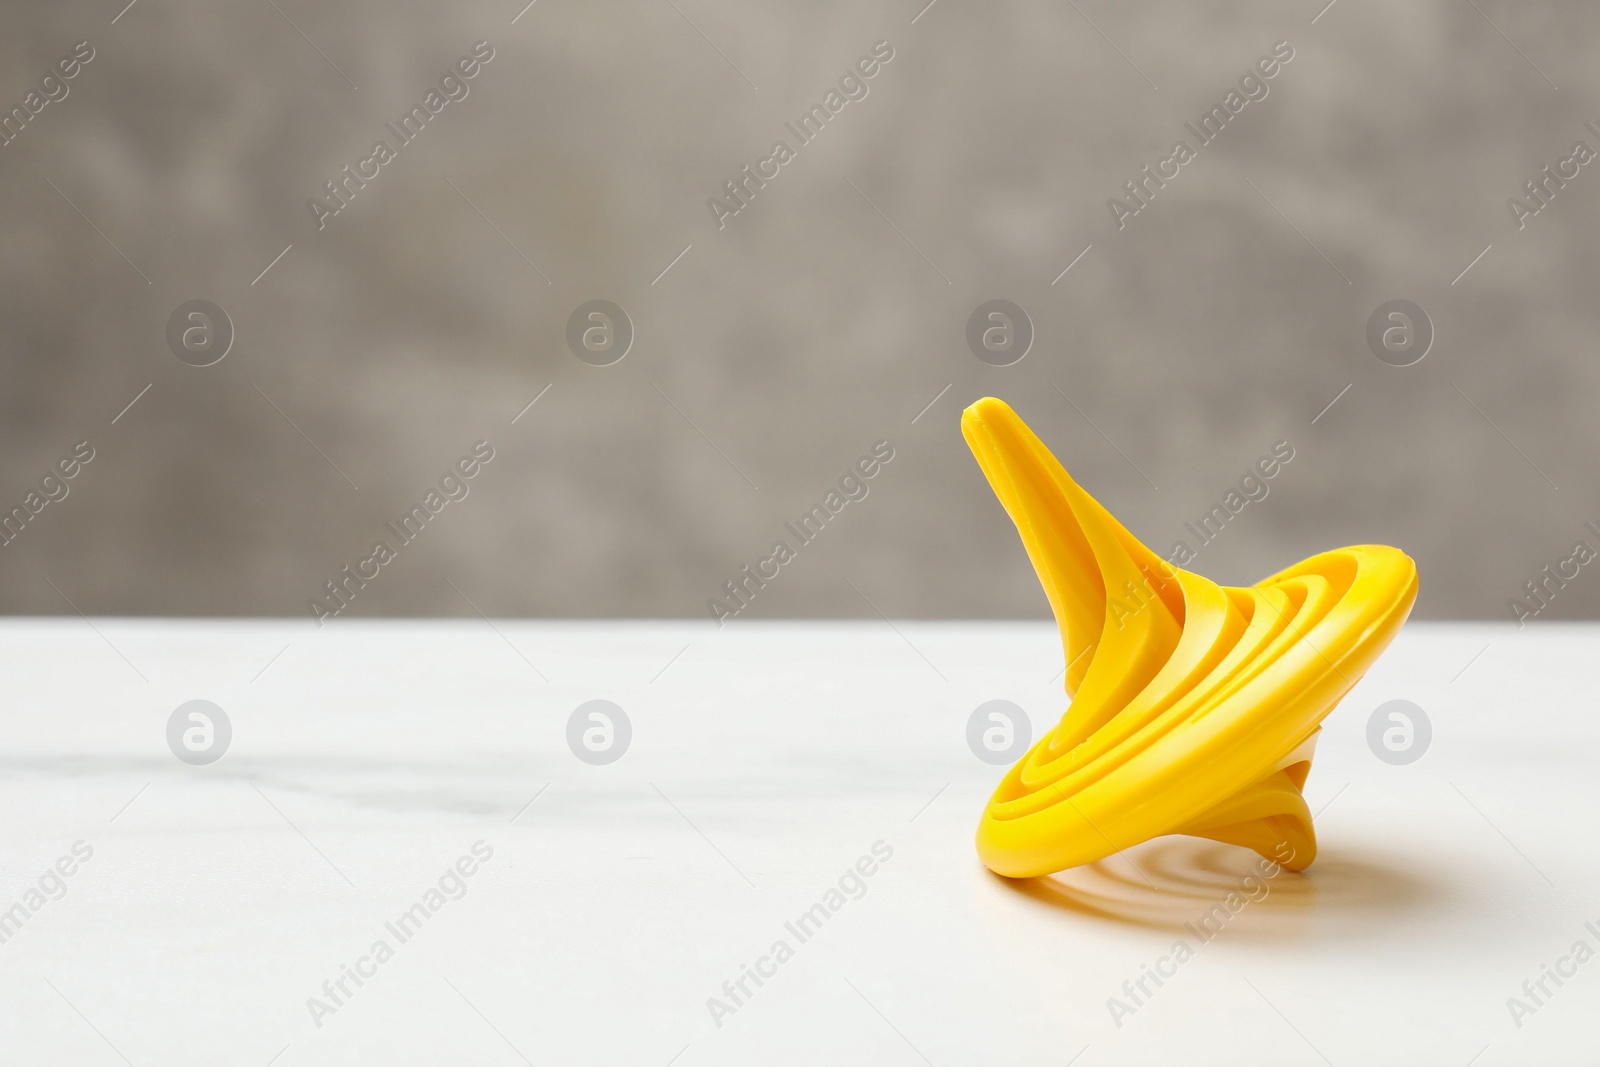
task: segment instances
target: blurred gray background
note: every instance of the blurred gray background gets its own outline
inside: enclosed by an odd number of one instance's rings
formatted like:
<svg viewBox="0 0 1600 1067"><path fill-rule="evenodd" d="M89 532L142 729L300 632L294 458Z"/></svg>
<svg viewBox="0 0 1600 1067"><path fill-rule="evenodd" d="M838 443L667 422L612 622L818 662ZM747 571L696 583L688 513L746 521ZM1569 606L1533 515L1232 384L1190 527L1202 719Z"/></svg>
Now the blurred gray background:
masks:
<svg viewBox="0 0 1600 1067"><path fill-rule="evenodd" d="M86 440L95 457L0 550L0 593L10 614L300 615L346 564L354 565L480 439L496 456L352 601L345 615L696 616L880 439L895 457L740 617L1042 617L1048 609L1016 537L960 439L960 409L985 394L1008 399L1090 491L1162 553L1281 440L1296 456L1192 564L1217 580L1245 584L1320 549L1369 540L1401 545L1420 563L1420 617L1512 619L1507 602L1600 525L1596 268L1600 165L1585 166L1520 230L1506 202L1582 140L1600 150L1594 5L1473 0L1218 3L925 0L743 4L717 0L391 2L75 0L0 8L0 107L29 119L0 150L0 354L4 367L0 508L20 506L58 460ZM1106 202L1157 161L1279 41L1295 58L1120 231ZM494 59L320 231L307 201L358 160L480 40ZM998 297L1025 309L1037 337L1015 366L987 366L968 349L965 324L979 303ZM637 337L620 363L591 367L567 348L568 316L597 297L625 308ZM1390 367L1367 346L1368 316L1394 298L1421 305L1437 335L1421 363ZM215 366L187 365L167 345L168 317L195 298L224 308L237 336ZM809 145L786 130L882 40L895 54ZM706 202L782 138L797 155L720 231ZM1600 615L1600 576L1587 567L1554 594L1538 621ZM29 93L83 40L95 51L57 99L28 115Z"/></svg>

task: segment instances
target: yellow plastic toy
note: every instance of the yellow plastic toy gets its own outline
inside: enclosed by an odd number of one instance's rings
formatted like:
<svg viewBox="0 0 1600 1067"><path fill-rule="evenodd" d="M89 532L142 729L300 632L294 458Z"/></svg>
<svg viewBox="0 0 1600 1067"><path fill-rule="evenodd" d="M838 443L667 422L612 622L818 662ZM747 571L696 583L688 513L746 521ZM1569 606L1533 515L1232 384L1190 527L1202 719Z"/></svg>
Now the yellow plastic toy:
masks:
<svg viewBox="0 0 1600 1067"><path fill-rule="evenodd" d="M1317 853L1310 813L1302 795L1320 723L1381 654L1406 620L1419 589L1415 563L1397 548L1365 544L1319 554L1247 588L1224 587L1166 562L1134 537L1077 483L1007 404L986 397L963 412L962 432L1000 501L1016 525L1055 614L1062 638L1070 705L1062 717L1005 776L986 807L977 835L978 853L990 870L1007 877L1034 877L1089 863L1156 836L1184 834L1245 846L1293 871L1307 868Z"/></svg>

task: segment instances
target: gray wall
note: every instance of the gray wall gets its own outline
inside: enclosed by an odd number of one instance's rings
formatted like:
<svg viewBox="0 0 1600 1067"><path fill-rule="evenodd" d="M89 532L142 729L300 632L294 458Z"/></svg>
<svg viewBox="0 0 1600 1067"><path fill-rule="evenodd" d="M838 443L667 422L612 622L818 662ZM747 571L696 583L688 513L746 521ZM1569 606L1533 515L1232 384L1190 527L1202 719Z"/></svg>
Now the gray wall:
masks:
<svg viewBox="0 0 1600 1067"><path fill-rule="evenodd" d="M1296 456L1203 552L1193 569L1242 584L1319 549L1368 540L1402 545L1422 567L1421 617L1511 618L1506 601L1599 524L1595 271L1600 165L1586 166L1520 229L1506 201L1581 139L1599 150L1600 76L1592 61L1600 14L1591 4L1482 1L1303 3L973 2L847 2L751 5L719 0L538 1L444 3L148 0L40 5L9 2L0 13L0 107L19 107L57 59L87 39L96 55L0 152L1 506L12 508L81 440L95 456L0 554L0 594L14 612L298 615L342 566L359 561L477 440L495 457L357 597L347 613L532 616L707 616L706 601L881 439L895 457L743 616L873 616L1034 616L1046 609L1024 555L959 436L960 407L987 393L1009 399L1089 489L1162 552L1281 440ZM378 141L480 39L495 58L320 231L306 201ZM1120 230L1106 201L1173 146L1280 39L1295 57ZM1007 368L980 363L964 340L968 315L991 297L1021 305L1037 333L1027 358ZM637 337L621 363L590 367L567 350L568 315L595 297L626 308ZM1367 346L1368 316L1393 298L1420 304L1437 336L1421 363L1387 366ZM195 368L168 350L168 317L194 298L222 306L237 336L219 364ZM811 144L785 130L881 39L895 54ZM781 138L797 155L720 231L706 201ZM1582 570L1539 618L1591 617L1600 611L1600 578Z"/></svg>

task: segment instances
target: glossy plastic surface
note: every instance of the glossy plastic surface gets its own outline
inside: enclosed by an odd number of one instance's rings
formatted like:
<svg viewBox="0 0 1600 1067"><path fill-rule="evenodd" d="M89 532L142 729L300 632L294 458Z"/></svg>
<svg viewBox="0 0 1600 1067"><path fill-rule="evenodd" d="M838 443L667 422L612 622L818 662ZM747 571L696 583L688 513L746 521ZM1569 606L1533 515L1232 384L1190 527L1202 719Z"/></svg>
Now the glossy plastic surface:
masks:
<svg viewBox="0 0 1600 1067"><path fill-rule="evenodd" d="M1224 587L1168 563L1136 539L1076 482L1009 406L987 397L963 412L962 432L1002 504L1015 523L1054 611L1062 638L1070 707L1000 782L981 819L976 843L983 862L1001 876L1032 877L1088 863L1161 834L1187 834L1249 847L1292 871L1307 867L1317 852L1310 814L1301 794L1321 722L1382 652L1407 618L1419 588L1414 562L1397 548L1364 544L1321 553L1247 588Z"/></svg>

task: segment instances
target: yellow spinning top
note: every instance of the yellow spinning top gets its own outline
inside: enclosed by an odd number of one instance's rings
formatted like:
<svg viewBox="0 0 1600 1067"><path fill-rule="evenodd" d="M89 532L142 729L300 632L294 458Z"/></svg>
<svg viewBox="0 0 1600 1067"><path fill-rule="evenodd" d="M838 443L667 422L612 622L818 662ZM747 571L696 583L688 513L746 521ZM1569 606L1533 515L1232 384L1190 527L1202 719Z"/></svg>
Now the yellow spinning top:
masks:
<svg viewBox="0 0 1600 1067"><path fill-rule="evenodd" d="M1182 833L1248 847L1294 871L1308 867L1317 852L1311 816L1301 794L1322 720L1374 662L1402 626L1419 591L1415 562L1393 546L1361 545L1321 553L1247 588L1225 587L1169 564L1140 542L1073 480L1046 447L1004 402L986 397L963 412L962 432L1001 503L1015 523L1054 612L1062 636L1070 707L1005 776L986 807L977 835L978 854L990 869L1007 877L1033 877L1088 863L1154 837Z"/></svg>

